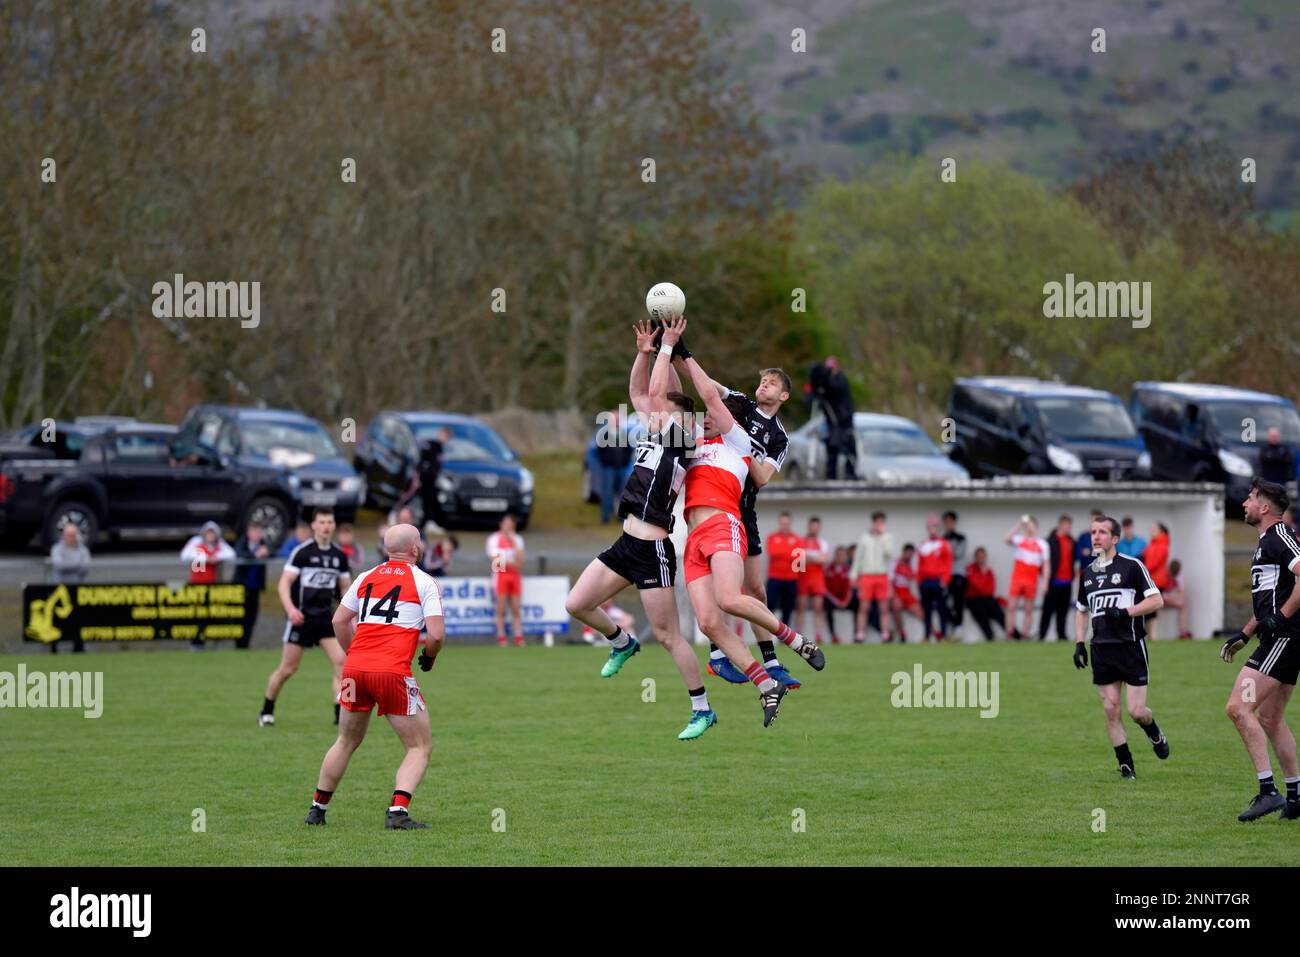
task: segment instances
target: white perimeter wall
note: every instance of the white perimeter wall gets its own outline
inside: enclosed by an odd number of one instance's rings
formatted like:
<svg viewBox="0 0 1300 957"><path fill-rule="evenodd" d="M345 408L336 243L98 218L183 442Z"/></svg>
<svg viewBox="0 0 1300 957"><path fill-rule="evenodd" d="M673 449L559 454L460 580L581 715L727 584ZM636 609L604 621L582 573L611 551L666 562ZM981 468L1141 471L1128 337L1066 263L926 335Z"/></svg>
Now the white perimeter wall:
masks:
<svg viewBox="0 0 1300 957"><path fill-rule="evenodd" d="M775 528L779 512L790 511L796 531L802 533L810 515L822 518L823 536L832 546L853 544L867 528L871 511L884 509L898 548L907 540L918 544L925 536L925 517L951 509L959 514L958 527L968 538L967 561L971 561L976 546L985 546L997 578L998 594L1005 597L1013 562L1012 549L1002 542L1006 533L1022 513L1034 514L1044 537L1053 530L1061 513L1073 516L1075 537L1086 529L1091 509L1096 507L1118 519L1132 515L1138 535L1146 540L1152 520L1162 520L1170 529L1170 559L1182 560L1182 577L1189 599L1190 630L1197 638L1208 637L1223 626L1224 588L1224 535L1223 492L1219 484L1094 483L1086 486L1054 485L1012 487L1000 482L971 482L968 486L927 489L903 488L845 488L843 483L791 486L775 482L758 495L759 525L764 537ZM695 627L679 566L678 597L683 616L683 633L702 639ZM1161 637L1176 636L1176 612L1170 609L1160 613ZM842 638L851 638L854 629L847 613L837 615L837 631ZM965 615L965 641L984 640L970 615ZM684 550L686 524L679 518L673 537L680 557ZM909 621L909 640L920 640L920 623ZM1034 622L1038 625L1043 587ZM1065 633L1073 639L1073 620ZM1056 634L1054 621L1048 638Z"/></svg>

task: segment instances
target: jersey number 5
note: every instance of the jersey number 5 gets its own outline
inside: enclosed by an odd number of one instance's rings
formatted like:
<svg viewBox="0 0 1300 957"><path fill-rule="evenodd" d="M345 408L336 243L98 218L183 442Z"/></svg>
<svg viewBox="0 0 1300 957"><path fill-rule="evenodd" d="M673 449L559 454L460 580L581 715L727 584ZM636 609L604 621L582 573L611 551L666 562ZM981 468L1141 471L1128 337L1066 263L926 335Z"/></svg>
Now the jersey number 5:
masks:
<svg viewBox="0 0 1300 957"><path fill-rule="evenodd" d="M370 616L384 618L386 624L390 624L398 616L397 601L400 594L400 586L395 586L380 598L373 608L369 607L372 596L373 583L368 583L363 593L363 599L360 614L360 620L365 621Z"/></svg>

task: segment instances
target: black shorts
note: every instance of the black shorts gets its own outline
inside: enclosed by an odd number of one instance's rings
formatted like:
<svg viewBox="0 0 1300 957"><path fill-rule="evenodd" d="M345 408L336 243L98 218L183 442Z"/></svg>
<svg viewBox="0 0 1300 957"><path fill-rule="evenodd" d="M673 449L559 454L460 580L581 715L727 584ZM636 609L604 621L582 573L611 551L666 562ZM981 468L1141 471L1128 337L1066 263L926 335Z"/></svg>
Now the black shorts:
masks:
<svg viewBox="0 0 1300 957"><path fill-rule="evenodd" d="M1300 636L1281 634L1269 639L1261 639L1259 645L1245 664L1250 667L1287 685L1296 685L1300 669Z"/></svg>
<svg viewBox="0 0 1300 957"><path fill-rule="evenodd" d="M762 555L761 538L758 527L756 513L751 511L742 511L741 518L746 534L748 547L747 552L747 557Z"/></svg>
<svg viewBox="0 0 1300 957"><path fill-rule="evenodd" d="M631 582L640 590L674 587L677 561L672 539L648 541L623 533L618 540L596 557L614 572Z"/></svg>
<svg viewBox="0 0 1300 957"><path fill-rule="evenodd" d="M302 625L294 627L291 622L286 622L283 639L285 643L294 644L304 648L316 647L322 639L335 638L331 618L305 618Z"/></svg>
<svg viewBox="0 0 1300 957"><path fill-rule="evenodd" d="M1144 639L1114 643L1093 643L1091 656L1094 685L1105 685L1120 682L1133 686L1146 686L1149 681L1148 659Z"/></svg>

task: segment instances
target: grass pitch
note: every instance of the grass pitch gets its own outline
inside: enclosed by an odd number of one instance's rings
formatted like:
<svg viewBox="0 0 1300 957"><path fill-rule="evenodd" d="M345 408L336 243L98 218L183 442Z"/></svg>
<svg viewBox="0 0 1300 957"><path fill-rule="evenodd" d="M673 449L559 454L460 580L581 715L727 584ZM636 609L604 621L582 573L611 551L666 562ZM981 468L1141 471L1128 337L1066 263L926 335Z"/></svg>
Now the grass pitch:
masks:
<svg viewBox="0 0 1300 957"><path fill-rule="evenodd" d="M1072 667L1069 650L1056 644L831 647L821 675L785 655L805 687L788 695L777 723L765 731L754 691L706 679L720 724L693 744L674 740L689 714L685 694L665 653L649 645L613 680L597 676L604 654L587 647L506 649L450 646L429 675L416 672L430 706L435 748L430 770L412 805L413 816L435 824L430 831L398 833L381 830L401 747L378 717L336 794L325 829L302 825L321 758L334 737L326 660L312 651L280 697L275 729L258 729L255 719L274 652L221 650L0 659L0 670L74 668L104 671L104 715L91 721L76 711L0 710L0 865L485 865L536 864L688 865L711 864L1139 865L1289 864L1299 827L1271 817L1247 826L1234 819L1254 791L1253 772L1222 707L1236 669L1217 660L1217 642L1163 642L1152 647L1152 706L1173 747L1170 760L1159 763L1139 731L1130 729L1139 780L1120 781L1089 675ZM982 719L976 710L893 708L891 675L920 665L935 671L997 671L1000 714ZM645 678L655 679L655 701L643 701ZM200 808L207 829L193 829Z"/></svg>

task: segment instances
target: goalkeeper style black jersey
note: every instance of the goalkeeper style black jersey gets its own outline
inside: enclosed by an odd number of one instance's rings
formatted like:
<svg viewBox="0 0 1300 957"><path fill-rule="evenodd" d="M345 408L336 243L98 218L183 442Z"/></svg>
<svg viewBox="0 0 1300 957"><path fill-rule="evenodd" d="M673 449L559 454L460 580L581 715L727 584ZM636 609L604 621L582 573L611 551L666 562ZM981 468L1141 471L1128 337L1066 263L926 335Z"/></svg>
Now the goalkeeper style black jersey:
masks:
<svg viewBox="0 0 1300 957"><path fill-rule="evenodd" d="M686 467L685 458L693 447L693 441L675 421L669 419L660 433L647 436L638 443L634 453L633 468L620 499L617 514L621 518L631 515L653 525L672 531L674 520L673 512L678 495L684 482Z"/></svg>
<svg viewBox="0 0 1300 957"><path fill-rule="evenodd" d="M1159 593L1145 565L1138 559L1117 553L1108 563L1100 556L1082 569L1076 608L1080 611L1090 613L1093 644L1111 644L1137 641L1145 638L1144 620L1138 616L1114 622L1105 616L1108 608L1129 608L1139 603L1145 598Z"/></svg>
<svg viewBox="0 0 1300 957"><path fill-rule="evenodd" d="M1277 522L1261 535L1251 565L1251 587L1254 616L1258 621L1270 615L1277 615L1295 587L1297 569L1300 565L1300 546L1293 534L1283 522ZM1293 636L1300 636L1300 622L1290 618L1285 624L1284 633Z"/></svg>

